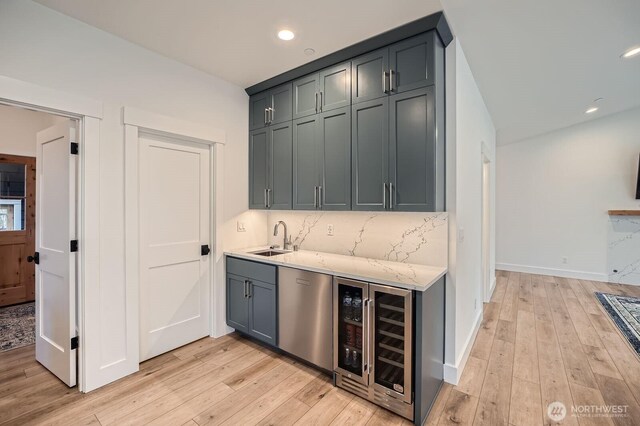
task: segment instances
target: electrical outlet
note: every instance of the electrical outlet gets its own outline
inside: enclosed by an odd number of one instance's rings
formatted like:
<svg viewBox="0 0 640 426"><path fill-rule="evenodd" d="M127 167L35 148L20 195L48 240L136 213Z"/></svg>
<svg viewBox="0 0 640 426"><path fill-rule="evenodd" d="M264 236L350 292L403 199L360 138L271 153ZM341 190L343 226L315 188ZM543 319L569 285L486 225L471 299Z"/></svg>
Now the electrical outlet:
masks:
<svg viewBox="0 0 640 426"><path fill-rule="evenodd" d="M246 232L245 222L238 221L237 224L237 232Z"/></svg>
<svg viewBox="0 0 640 426"><path fill-rule="evenodd" d="M568 264L568 257L562 257L562 263L564 264Z"/></svg>
<svg viewBox="0 0 640 426"><path fill-rule="evenodd" d="M329 236L333 236L334 234L334 226L332 224L328 224L327 227L327 235Z"/></svg>

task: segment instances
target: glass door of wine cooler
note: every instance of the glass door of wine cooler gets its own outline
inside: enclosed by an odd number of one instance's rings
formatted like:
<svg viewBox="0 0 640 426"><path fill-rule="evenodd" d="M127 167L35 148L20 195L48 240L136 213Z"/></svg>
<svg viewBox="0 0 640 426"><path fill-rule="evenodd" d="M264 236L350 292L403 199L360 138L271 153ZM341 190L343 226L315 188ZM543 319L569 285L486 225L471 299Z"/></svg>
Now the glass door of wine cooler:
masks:
<svg viewBox="0 0 640 426"><path fill-rule="evenodd" d="M334 313L334 370L349 378L365 385L369 385L368 362L369 320L366 308L368 297L368 283L339 278L335 278L333 295L334 299L333 307Z"/></svg>
<svg viewBox="0 0 640 426"><path fill-rule="evenodd" d="M408 403L412 403L412 291L371 284L369 288L372 336L370 343L371 363L369 370L374 387L385 394L403 400Z"/></svg>

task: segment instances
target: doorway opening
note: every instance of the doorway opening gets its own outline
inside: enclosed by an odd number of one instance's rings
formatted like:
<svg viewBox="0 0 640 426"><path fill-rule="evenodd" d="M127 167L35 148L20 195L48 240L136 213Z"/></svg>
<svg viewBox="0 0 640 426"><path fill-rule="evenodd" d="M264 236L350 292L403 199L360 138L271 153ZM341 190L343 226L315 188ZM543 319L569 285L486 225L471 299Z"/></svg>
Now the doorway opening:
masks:
<svg viewBox="0 0 640 426"><path fill-rule="evenodd" d="M482 232L481 250L482 256L482 274L483 296L484 302L489 302L491 295L491 271L490 260L491 210L491 191L490 160L483 152L482 157L482 222L481 226Z"/></svg>
<svg viewBox="0 0 640 426"><path fill-rule="evenodd" d="M77 381L77 352L73 346L72 338L77 336L77 278L76 255L73 245L76 237L77 195L77 155L73 154L79 120L17 106L0 104L0 330L0 354L13 357L21 353L25 368L34 374L45 374L47 369L69 386L75 386Z"/></svg>

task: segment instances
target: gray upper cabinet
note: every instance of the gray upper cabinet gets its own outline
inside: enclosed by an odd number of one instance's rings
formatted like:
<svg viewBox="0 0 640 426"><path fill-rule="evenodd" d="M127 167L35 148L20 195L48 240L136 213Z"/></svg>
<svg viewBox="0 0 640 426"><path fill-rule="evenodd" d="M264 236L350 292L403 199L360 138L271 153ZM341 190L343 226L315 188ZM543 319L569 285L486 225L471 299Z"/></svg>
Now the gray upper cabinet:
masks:
<svg viewBox="0 0 640 426"><path fill-rule="evenodd" d="M319 112L324 112L345 107L350 106L351 102L351 62L347 62L324 70L319 73Z"/></svg>
<svg viewBox="0 0 640 426"><path fill-rule="evenodd" d="M249 114L250 126L250 130L253 130L265 127L268 123L268 92L263 92L258 94L257 94L250 97L250 105Z"/></svg>
<svg viewBox="0 0 640 426"><path fill-rule="evenodd" d="M394 96L390 98L390 121L389 201L388 206L390 210L405 211L435 211L436 180L436 149L434 87L426 87Z"/></svg>
<svg viewBox="0 0 640 426"><path fill-rule="evenodd" d="M314 74L307 76L293 82L293 119L309 116L317 113L319 106L318 102L319 90L319 74L315 73Z"/></svg>
<svg viewBox="0 0 640 426"><path fill-rule="evenodd" d="M268 94L268 103L267 108L272 108L269 114L269 124L277 124L292 120L292 86L290 82L270 90Z"/></svg>
<svg viewBox="0 0 640 426"><path fill-rule="evenodd" d="M284 210L292 208L292 133L291 121L283 123L271 125L265 128L250 132L249 159L249 172L250 178L249 187L249 208L254 209L273 209Z"/></svg>
<svg viewBox="0 0 640 426"><path fill-rule="evenodd" d="M434 53L433 38L435 34L431 33L426 33L394 44L389 47L389 90L391 94L400 93L434 84Z"/></svg>
<svg viewBox="0 0 640 426"><path fill-rule="evenodd" d="M294 176L293 195L293 210L314 210L318 208L318 189L320 178L320 167L318 155L318 123L319 119L318 115L313 115L293 121L293 172Z"/></svg>
<svg viewBox="0 0 640 426"><path fill-rule="evenodd" d="M384 48L367 54L353 60L352 63L352 100L353 104L387 96L388 92L388 52L388 48Z"/></svg>
<svg viewBox="0 0 640 426"><path fill-rule="evenodd" d="M389 99L386 97L356 104L352 106L352 188L353 193L352 210L385 210L387 205L388 189L388 164L389 142L388 121L389 113Z"/></svg>
<svg viewBox="0 0 640 426"><path fill-rule="evenodd" d="M265 92L254 95L250 97L250 130L258 129L273 124L283 123L292 119L292 86L290 82Z"/></svg>
<svg viewBox="0 0 640 426"><path fill-rule="evenodd" d="M249 207L252 209L262 209L267 208L267 191L269 183L269 169L270 133L267 127L250 132L249 143Z"/></svg>
<svg viewBox="0 0 640 426"><path fill-rule="evenodd" d="M320 159L322 176L319 190L320 208L324 210L351 210L351 107L347 106L342 108L328 111L321 114L318 123L319 128L318 133L319 142L317 146L319 150L318 158Z"/></svg>
<svg viewBox="0 0 640 426"><path fill-rule="evenodd" d="M269 179L267 191L267 209L286 210L292 208L293 171L292 154L292 123L289 121L284 123L269 126L269 160L268 164L269 168Z"/></svg>

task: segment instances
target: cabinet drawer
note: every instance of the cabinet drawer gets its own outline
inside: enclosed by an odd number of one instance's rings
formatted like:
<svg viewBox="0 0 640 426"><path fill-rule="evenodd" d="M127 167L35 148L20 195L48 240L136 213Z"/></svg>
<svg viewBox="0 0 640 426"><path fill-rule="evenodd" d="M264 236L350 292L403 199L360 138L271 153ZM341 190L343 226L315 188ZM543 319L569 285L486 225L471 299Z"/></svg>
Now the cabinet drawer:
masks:
<svg viewBox="0 0 640 426"><path fill-rule="evenodd" d="M233 274L244 277L251 278L267 283L276 284L276 266L240 259L232 257L227 257L227 268L226 272L229 274Z"/></svg>

